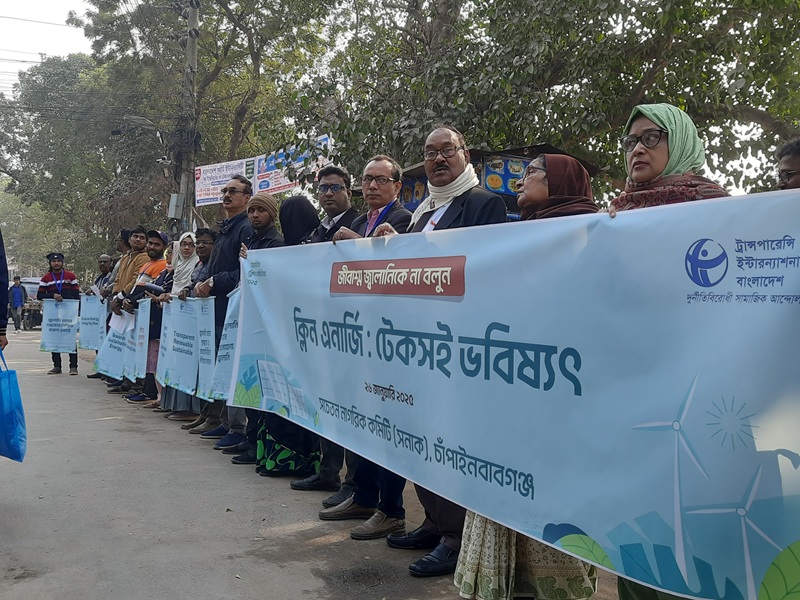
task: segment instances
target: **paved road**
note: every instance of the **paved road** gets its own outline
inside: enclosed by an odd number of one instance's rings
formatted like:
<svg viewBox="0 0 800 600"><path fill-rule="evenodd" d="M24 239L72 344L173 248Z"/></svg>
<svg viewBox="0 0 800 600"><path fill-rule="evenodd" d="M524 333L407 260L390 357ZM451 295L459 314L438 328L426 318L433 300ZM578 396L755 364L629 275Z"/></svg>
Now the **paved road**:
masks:
<svg viewBox="0 0 800 600"><path fill-rule="evenodd" d="M136 600L155 598L206 600L294 600L313 598L324 600L369 600L458 599L451 577L418 580L408 576L407 565L424 553L388 549L384 541L352 541L348 532L356 522L321 522L316 516L325 493L290 491L287 480L258 477L251 467L231 465L229 457L211 449L212 442L198 439L156 413L126 404L119 396L106 394L103 383L86 379L94 353L81 351L80 376L48 376L49 355L38 351L39 331L12 334L6 357L20 377L28 427L28 454L23 465L0 458L0 600ZM405 493L410 528L422 522L422 512L410 484ZM599 600L615 600L615 578L602 573Z"/></svg>

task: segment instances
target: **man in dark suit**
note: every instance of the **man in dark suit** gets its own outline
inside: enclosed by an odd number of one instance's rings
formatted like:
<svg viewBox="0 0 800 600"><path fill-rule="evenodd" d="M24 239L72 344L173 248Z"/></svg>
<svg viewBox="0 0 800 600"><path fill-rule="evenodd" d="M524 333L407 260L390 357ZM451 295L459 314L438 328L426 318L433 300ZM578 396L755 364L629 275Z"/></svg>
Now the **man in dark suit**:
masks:
<svg viewBox="0 0 800 600"><path fill-rule="evenodd" d="M344 169L340 167L329 165L320 170L318 174L318 202L327 215L312 236L309 243L332 241L333 237L340 228L350 226L357 216L357 211L351 204L352 195L350 174Z"/></svg>
<svg viewBox="0 0 800 600"><path fill-rule="evenodd" d="M428 182L429 197L419 206L412 217L410 228L411 232L432 231L506 222L505 206L501 197L480 188L463 135L452 126L443 125L435 128L426 139L423 155ZM409 533L388 535L387 540L388 546L405 549L433 549L430 553L409 566L410 575L422 577L446 575L455 572L465 516L465 509L417 485L417 495L425 510L426 518L422 526ZM397 232L387 224L377 227L375 235L390 235Z"/></svg>
<svg viewBox="0 0 800 600"><path fill-rule="evenodd" d="M320 170L318 174L318 200L326 215L311 237L308 243L330 242L341 228L350 227L357 216L357 211L351 204L351 177L348 171L340 167L329 165ZM322 456L319 472L303 479L290 482L290 488L301 491L316 490L334 491L336 493L322 502L325 507L336 506L352 495L356 486L353 479L356 466L360 457L323 438L319 438ZM340 471L346 459L347 469L344 483L340 483Z"/></svg>
<svg viewBox="0 0 800 600"><path fill-rule="evenodd" d="M369 209L366 213L357 217L349 228L340 228L333 238L333 242L360 237L371 237L379 225L386 223L390 225L399 232L406 232L411 219L411 213L403 207L399 199L399 195L402 188L402 169L397 161L386 155L378 155L371 158L365 167L362 176L362 192Z"/></svg>

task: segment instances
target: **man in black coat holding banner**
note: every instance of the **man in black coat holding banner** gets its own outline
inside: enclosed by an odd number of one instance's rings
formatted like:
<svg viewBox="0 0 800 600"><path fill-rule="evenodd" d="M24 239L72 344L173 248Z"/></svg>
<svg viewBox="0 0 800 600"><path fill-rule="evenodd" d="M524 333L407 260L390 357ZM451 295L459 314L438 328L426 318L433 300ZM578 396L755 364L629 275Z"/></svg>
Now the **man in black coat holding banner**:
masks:
<svg viewBox="0 0 800 600"><path fill-rule="evenodd" d="M409 232L434 231L506 222L506 211L502 198L479 187L479 181L470 162L470 154L462 134L452 126L443 125L435 128L426 139L423 154L428 181L429 197L422 202L413 215ZM440 576L455 572L465 517L465 509L416 484L417 495L425 510L426 518L422 526L409 533L388 535L387 542L390 547L405 549L433 549L430 553L410 565L409 574L420 577ZM391 226L382 225L377 228L375 236L397 233Z"/></svg>

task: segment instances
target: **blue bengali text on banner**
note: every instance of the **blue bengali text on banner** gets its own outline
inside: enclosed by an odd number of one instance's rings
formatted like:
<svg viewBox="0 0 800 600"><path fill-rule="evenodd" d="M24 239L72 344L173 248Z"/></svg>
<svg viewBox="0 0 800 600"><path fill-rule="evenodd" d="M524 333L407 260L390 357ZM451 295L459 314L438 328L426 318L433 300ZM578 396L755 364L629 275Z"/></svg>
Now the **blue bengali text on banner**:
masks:
<svg viewBox="0 0 800 600"><path fill-rule="evenodd" d="M106 307L98 295L81 295L80 302L79 347L87 349L98 350L100 346L101 338L101 332L105 327Z"/></svg>
<svg viewBox="0 0 800 600"><path fill-rule="evenodd" d="M216 350L215 345L214 297L197 299L198 308L197 313L198 366L198 372L196 396L205 399L210 399L212 389L215 365Z"/></svg>
<svg viewBox="0 0 800 600"><path fill-rule="evenodd" d="M79 312L80 300L63 300L59 302L52 299L44 299L43 306L42 334L40 345L41 351L50 352L66 352L71 353L76 352L79 321Z"/></svg>
<svg viewBox="0 0 800 600"><path fill-rule="evenodd" d="M233 378L233 371L238 331L240 308L241 289L237 287L230 293L223 330L221 337L217 354L210 394L209 397L197 395L206 399L223 400L228 401L229 391Z"/></svg>
<svg viewBox="0 0 800 600"><path fill-rule="evenodd" d="M127 313L123 312L120 316L112 313L109 323L109 329L103 340L94 364L94 370L114 379L122 379L127 345L127 334L132 324L132 317Z"/></svg>
<svg viewBox="0 0 800 600"><path fill-rule="evenodd" d="M796 347L800 334L800 193L786 191L619 213L614 219L602 214L250 252L242 267L241 309L232 404L277 412L478 513L605 568L658 589L698 598L782 597L781 580L800 581L800 458L800 383Z"/></svg>
<svg viewBox="0 0 800 600"><path fill-rule="evenodd" d="M192 395L196 392L198 369L198 360L199 352L197 316L199 309L199 299L189 298L184 301L174 300L167 305L169 309L162 314L162 336L160 344L165 352L159 354L159 362L157 374L161 372L162 379L158 380L163 384ZM166 339L164 329L167 326Z"/></svg>
<svg viewBox="0 0 800 600"><path fill-rule="evenodd" d="M149 300L139 301L137 310L135 312L135 345L134 376L140 379L145 377L146 371L149 342L149 330L152 302Z"/></svg>

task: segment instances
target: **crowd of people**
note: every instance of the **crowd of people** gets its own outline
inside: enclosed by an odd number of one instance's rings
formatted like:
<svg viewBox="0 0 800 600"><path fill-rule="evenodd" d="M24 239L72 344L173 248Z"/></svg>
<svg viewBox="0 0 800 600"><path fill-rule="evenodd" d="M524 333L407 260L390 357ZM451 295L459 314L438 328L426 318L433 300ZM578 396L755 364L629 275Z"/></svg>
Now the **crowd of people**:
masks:
<svg viewBox="0 0 800 600"><path fill-rule="evenodd" d="M122 255L115 263L105 254L98 257L98 275L87 292L101 295L109 312L132 311L139 302L152 302L146 378L140 382L113 380L97 372L87 377L104 380L109 393L122 395L127 402L160 411L190 434L214 441L213 448L231 456L233 465L254 465L258 476L292 476L291 489L330 491L318 515L321 520L360 520L349 534L356 540L384 538L392 548L430 551L409 565L410 575L425 577L452 574L461 597L484 599L536 598L587 599L597 590L596 568L457 505L420 486L414 486L426 518L421 525L407 532L403 502L404 478L276 415L202 400L158 383L155 377L163 304L193 297L214 297L217 344L221 336L230 292L239 284L239 259L254 249L344 241L349 239L482 226L507 222L504 199L481 187L464 136L452 126L441 125L428 134L423 153L429 195L412 214L401 202L402 168L390 155L375 155L366 162L360 175L361 188L368 210L360 216L352 204L352 176L346 169L329 164L317 173L316 197L324 218L305 196L293 196L280 202L268 193L253 193L251 181L238 174L220 190L225 218L216 232L206 228L184 233L173 243L164 232L139 226L119 232L115 249ZM611 203L608 213L728 196L727 190L699 174L705 162L705 149L692 120L684 111L667 104L635 106L621 139L628 175L625 189ZM528 164L518 187L518 203L522 221L598 213L588 172L575 158L562 154L542 154ZM50 270L43 276L37 297L57 300L77 298L80 291L74 274L64 269L64 256L56 252L48 255ZM800 139L781 148L778 154L778 188L800 188ZM656 591L620 578L619 592L622 599L651 597ZM16 323L20 292L9 290L9 304ZM70 374L77 375L77 354L69 354ZM52 374L61 373L61 356L54 353ZM0 346L5 344L5 322L1 324Z"/></svg>

